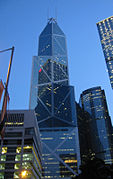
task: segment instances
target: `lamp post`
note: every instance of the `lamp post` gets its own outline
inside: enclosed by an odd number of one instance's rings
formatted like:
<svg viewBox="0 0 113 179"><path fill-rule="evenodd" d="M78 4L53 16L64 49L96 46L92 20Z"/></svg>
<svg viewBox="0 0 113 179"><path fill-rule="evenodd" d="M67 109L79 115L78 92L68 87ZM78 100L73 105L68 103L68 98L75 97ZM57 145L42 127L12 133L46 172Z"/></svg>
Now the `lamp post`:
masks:
<svg viewBox="0 0 113 179"><path fill-rule="evenodd" d="M14 51L14 46L11 48L0 51L0 53L7 52L5 51L10 51L11 49L11 55L9 64L8 68L7 77L5 85L5 89L3 101L1 113L0 130L0 134L2 132L5 122L4 117L6 112L5 107L6 104L4 103L7 103L7 98L8 86L9 80L11 69L12 62Z"/></svg>

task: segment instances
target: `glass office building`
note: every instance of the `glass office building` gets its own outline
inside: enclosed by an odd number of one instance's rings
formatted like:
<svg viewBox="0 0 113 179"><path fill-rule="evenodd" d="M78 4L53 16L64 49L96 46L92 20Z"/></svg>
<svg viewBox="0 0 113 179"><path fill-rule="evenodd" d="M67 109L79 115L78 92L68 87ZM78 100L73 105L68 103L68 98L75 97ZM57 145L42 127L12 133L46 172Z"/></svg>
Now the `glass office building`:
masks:
<svg viewBox="0 0 113 179"><path fill-rule="evenodd" d="M110 17L101 21L97 23L97 26L99 33L100 38L103 51L107 67L109 75L111 86L113 89L113 16Z"/></svg>
<svg viewBox="0 0 113 179"><path fill-rule="evenodd" d="M77 110L78 129L79 133L80 152L81 159L81 163L83 163L89 158L97 157L98 158L104 159L104 157L103 148L99 138L98 133L96 122L96 119L94 118L77 103L75 101L75 105Z"/></svg>
<svg viewBox="0 0 113 179"><path fill-rule="evenodd" d="M104 158L101 158L107 163L112 163L111 150L111 141L110 137L111 121L108 111L106 99L105 95L104 90L101 89L101 87L96 87L86 90L81 94L80 99L80 103L81 107L91 115L93 119L95 119L96 124L95 125L95 129L92 125L94 131L96 132L97 138L99 138L101 146L100 150L96 152L99 152L101 155L102 153L104 154Z"/></svg>
<svg viewBox="0 0 113 179"><path fill-rule="evenodd" d="M72 178L77 174L80 163L79 143L78 136L78 131L76 113L75 105L74 88L71 86L69 86L68 67L67 50L66 43L66 39L65 35L58 25L55 19L51 18L42 32L39 37L39 41L38 56L33 57L32 70L31 84L30 99L30 109L35 109L36 114L41 134L42 143L43 149L43 178Z"/></svg>
<svg viewBox="0 0 113 179"><path fill-rule="evenodd" d="M14 179L25 178L29 179L33 178L40 179L42 178L42 153L40 135L36 117L34 111L32 110L11 110L7 112L7 119L5 124L6 126L5 131L4 140L0 140L0 179Z"/></svg>

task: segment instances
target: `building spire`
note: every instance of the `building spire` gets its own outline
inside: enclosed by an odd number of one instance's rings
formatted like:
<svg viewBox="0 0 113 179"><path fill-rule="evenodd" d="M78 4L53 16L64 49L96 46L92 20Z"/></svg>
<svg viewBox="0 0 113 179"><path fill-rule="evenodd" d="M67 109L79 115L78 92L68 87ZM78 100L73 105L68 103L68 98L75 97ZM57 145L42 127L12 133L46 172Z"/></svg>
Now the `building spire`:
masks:
<svg viewBox="0 0 113 179"><path fill-rule="evenodd" d="M55 18L51 17L53 18L49 18L48 21L49 25L51 23L57 23Z"/></svg>

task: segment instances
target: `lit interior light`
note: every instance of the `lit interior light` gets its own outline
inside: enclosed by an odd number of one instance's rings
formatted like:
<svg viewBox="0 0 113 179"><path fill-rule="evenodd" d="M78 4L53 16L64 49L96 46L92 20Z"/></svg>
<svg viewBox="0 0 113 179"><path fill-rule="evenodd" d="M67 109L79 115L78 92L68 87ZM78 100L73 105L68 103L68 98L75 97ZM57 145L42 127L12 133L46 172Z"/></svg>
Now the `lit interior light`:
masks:
<svg viewBox="0 0 113 179"><path fill-rule="evenodd" d="M21 175L23 178L27 176L27 171L25 170L21 172Z"/></svg>
<svg viewBox="0 0 113 179"><path fill-rule="evenodd" d="M7 147L2 147L2 154L7 153Z"/></svg>
<svg viewBox="0 0 113 179"><path fill-rule="evenodd" d="M31 146L26 146L22 148L26 149L31 149L33 147Z"/></svg>
<svg viewBox="0 0 113 179"><path fill-rule="evenodd" d="M65 160L65 163L77 163L77 160Z"/></svg>

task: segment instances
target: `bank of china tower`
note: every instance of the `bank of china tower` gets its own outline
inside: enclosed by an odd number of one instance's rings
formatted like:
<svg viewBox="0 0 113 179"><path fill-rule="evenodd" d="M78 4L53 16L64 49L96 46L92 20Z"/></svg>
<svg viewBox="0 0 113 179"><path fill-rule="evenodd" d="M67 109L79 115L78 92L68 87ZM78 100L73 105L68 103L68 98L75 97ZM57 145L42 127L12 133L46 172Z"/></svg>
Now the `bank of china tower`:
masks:
<svg viewBox="0 0 113 179"><path fill-rule="evenodd" d="M68 66L67 50L66 43L66 39L65 35L58 25L55 19L50 18L46 26L40 35L39 38L38 56L33 56L32 67L31 87L30 96L30 109L35 109L35 111L41 135L43 156L42 155L43 161L43 178L71 178L77 174L80 163L79 145L78 132L76 110L75 105L74 88L69 85Z"/></svg>

